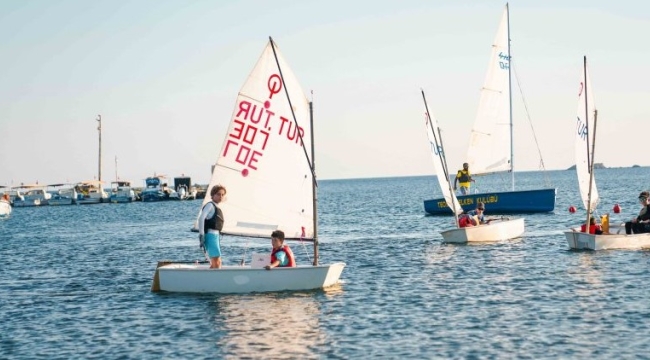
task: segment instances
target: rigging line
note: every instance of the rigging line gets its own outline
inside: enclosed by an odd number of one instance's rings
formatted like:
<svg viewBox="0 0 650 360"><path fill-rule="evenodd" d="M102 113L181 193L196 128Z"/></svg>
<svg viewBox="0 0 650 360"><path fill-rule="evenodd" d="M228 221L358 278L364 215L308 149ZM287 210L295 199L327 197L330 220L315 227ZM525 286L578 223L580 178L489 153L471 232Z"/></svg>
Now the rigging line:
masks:
<svg viewBox="0 0 650 360"><path fill-rule="evenodd" d="M528 108L523 92L518 75L517 70L516 72L516 67L512 63L518 88L520 93L526 114L528 120L530 125L537 148L540 159L540 163L542 167L542 170L545 170L541 151L539 145L539 143L536 136Z"/></svg>
<svg viewBox="0 0 650 360"><path fill-rule="evenodd" d="M546 184L550 184L548 176L545 171L545 167L544 162L534 127L531 119L529 110L523 92L515 65L511 59L510 63L513 69L518 88L520 93L526 114L528 120L530 125L537 148L540 160L540 164L539 165L541 169L545 175Z"/></svg>
<svg viewBox="0 0 650 360"><path fill-rule="evenodd" d="M306 255L307 255L309 262L310 263L312 263L312 261L308 251L307 250L305 243L303 240L302 236L300 239L300 242L302 245Z"/></svg>
<svg viewBox="0 0 650 360"><path fill-rule="evenodd" d="M298 130L299 126L293 108L284 77L280 66L273 39L269 35L269 40L272 48L279 74L280 75L285 92L291 111L293 120L296 127L296 134L300 137L301 143L301 147L303 148L304 154L310 168L311 173L314 184L316 184L316 176L314 170L314 168L308 155L307 149L305 147L302 134ZM309 130L313 133L313 129Z"/></svg>

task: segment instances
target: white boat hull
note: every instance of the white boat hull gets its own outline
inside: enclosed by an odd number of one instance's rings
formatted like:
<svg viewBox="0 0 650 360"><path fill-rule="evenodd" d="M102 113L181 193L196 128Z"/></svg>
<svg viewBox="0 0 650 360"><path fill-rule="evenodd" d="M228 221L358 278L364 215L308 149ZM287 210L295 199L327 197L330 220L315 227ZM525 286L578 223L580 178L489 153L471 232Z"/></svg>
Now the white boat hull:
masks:
<svg viewBox="0 0 650 360"><path fill-rule="evenodd" d="M189 293L241 293L307 290L323 288L337 284L346 263L336 263L328 265L310 266L300 266L292 268L275 268L271 270L256 269L246 266L227 266L220 269L210 269L208 264L196 264L166 263L162 262L156 270L152 286L152 291L178 292Z"/></svg>
<svg viewBox="0 0 650 360"><path fill-rule="evenodd" d="M453 229L442 232L443 241L449 243L487 242L501 241L516 238L522 236L525 230L524 218L493 220L488 224L477 226Z"/></svg>
<svg viewBox="0 0 650 360"><path fill-rule="evenodd" d="M11 214L12 210L12 208L9 202L2 200L0 200L0 216L5 216Z"/></svg>
<svg viewBox="0 0 650 360"><path fill-rule="evenodd" d="M580 228L576 228L571 231L566 231L565 234L568 244L571 249L603 250L612 249L633 249L650 248L650 233L636 234L626 235L624 227L618 226L610 226L610 230L609 234L603 234L597 235L580 232Z"/></svg>

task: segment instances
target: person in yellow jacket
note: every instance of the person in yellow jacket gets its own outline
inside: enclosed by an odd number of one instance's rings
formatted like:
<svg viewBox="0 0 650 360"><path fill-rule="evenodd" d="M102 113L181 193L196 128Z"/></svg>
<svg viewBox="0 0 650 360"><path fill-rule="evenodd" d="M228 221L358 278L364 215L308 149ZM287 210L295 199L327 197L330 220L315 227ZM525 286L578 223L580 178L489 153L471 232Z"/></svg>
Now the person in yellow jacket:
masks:
<svg viewBox="0 0 650 360"><path fill-rule="evenodd" d="M457 183L460 183L460 191L462 195L466 195L470 193L470 188L471 182L476 182L471 176L468 163L463 163L463 169L459 170L454 181L454 190L457 190Z"/></svg>

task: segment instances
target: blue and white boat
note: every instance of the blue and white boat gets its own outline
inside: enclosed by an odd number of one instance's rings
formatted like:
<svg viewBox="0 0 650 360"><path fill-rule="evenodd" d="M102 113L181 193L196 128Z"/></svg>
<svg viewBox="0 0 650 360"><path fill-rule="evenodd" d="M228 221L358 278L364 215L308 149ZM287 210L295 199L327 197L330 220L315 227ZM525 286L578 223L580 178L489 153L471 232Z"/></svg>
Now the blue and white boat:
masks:
<svg viewBox="0 0 650 360"><path fill-rule="evenodd" d="M76 204L77 194L76 189L70 184L51 184L47 186L55 189L48 191L51 195L51 197L49 200L49 205L71 205Z"/></svg>
<svg viewBox="0 0 650 360"><path fill-rule="evenodd" d="M172 188L168 186L165 175L155 175L145 179L145 187L142 191L140 195L142 202L152 202L172 200L180 200L178 193Z"/></svg>
<svg viewBox="0 0 650 360"><path fill-rule="evenodd" d="M136 200L136 196L130 181L115 181L111 183L110 203L128 203L132 202Z"/></svg>
<svg viewBox="0 0 650 360"><path fill-rule="evenodd" d="M459 202L465 211L474 209L477 202L485 202L490 214L505 214L551 212L555 209L556 189L551 187L531 190L515 190L512 107L511 84L509 22L509 8L506 4L492 49L488 72L482 90L476 119L470 137L467 159L472 176L511 172L511 190L479 193L458 196ZM450 215L452 214L443 197L424 201L424 208L427 213L433 215Z"/></svg>
<svg viewBox="0 0 650 360"><path fill-rule="evenodd" d="M51 197L51 194L45 191L45 186L36 184L29 185L24 185L19 187L13 200L13 207L22 207L41 206L48 205ZM19 190L23 189L24 191Z"/></svg>

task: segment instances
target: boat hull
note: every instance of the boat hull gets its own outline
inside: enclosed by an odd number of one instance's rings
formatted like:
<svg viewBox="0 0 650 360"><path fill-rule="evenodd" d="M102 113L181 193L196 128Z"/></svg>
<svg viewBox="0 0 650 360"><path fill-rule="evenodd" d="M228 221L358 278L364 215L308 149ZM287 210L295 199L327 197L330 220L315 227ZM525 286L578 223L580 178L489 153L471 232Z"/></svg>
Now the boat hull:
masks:
<svg viewBox="0 0 650 360"><path fill-rule="evenodd" d="M81 205L94 204L98 204L106 201L104 200L106 199L95 197L79 197L81 198L77 198L76 203Z"/></svg>
<svg viewBox="0 0 650 360"><path fill-rule="evenodd" d="M6 216L12 213L12 208L9 202L2 200L0 200L0 216Z"/></svg>
<svg viewBox="0 0 650 360"><path fill-rule="evenodd" d="M636 234L625 235L625 229L621 226L610 226L610 233L597 235L580 232L580 228L576 228L571 231L566 231L565 234L570 249L581 250L597 250L620 249L635 249L650 248L650 233Z"/></svg>
<svg viewBox="0 0 650 360"><path fill-rule="evenodd" d="M49 200L37 198L33 199L26 199L22 200L18 198L17 197L14 201L14 207L29 207L40 206L44 206L49 204Z"/></svg>
<svg viewBox="0 0 650 360"><path fill-rule="evenodd" d="M533 213L550 212L554 211L556 196L556 188L550 188L548 189L543 189L501 192L491 192L457 196L457 198L464 211L475 210L477 202L483 202L486 206L486 212L489 214L504 214ZM431 215L453 215L449 207L448 207L444 198L424 200L424 210Z"/></svg>
<svg viewBox="0 0 650 360"><path fill-rule="evenodd" d="M337 284L346 263L336 263L328 265L310 266L300 266L292 268L275 268L271 270L259 269L243 266L227 266L220 269L209 269L209 265L201 264L165 263L161 262L156 270L152 286L152 291L156 291L191 293L245 293L308 290L323 288Z"/></svg>
<svg viewBox="0 0 650 360"><path fill-rule="evenodd" d="M75 199L71 197L54 197L47 202L50 206L71 205L76 204Z"/></svg>
<svg viewBox="0 0 650 360"><path fill-rule="evenodd" d="M444 242L449 243L487 242L501 241L516 238L522 236L525 230L524 218L519 218L515 219L507 219L491 221L490 224L448 230L441 233Z"/></svg>

